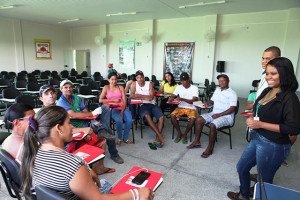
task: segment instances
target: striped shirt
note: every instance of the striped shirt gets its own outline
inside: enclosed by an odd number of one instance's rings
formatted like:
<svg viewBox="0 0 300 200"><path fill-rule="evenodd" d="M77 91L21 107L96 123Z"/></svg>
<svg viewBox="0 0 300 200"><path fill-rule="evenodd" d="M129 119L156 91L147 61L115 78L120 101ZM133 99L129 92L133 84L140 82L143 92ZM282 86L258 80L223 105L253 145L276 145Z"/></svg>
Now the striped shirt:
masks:
<svg viewBox="0 0 300 200"><path fill-rule="evenodd" d="M225 90L221 91L221 88L217 88L214 93L211 99L213 101L214 101L213 113L219 113L223 112L227 110L232 106L237 106L237 96L236 92L229 88ZM233 118L234 114L234 112L229 115Z"/></svg>
<svg viewBox="0 0 300 200"><path fill-rule="evenodd" d="M33 171L33 180L36 185L42 185L57 191L59 193L64 196L68 199L79 199L71 190L69 183L74 176L77 171L80 167L80 166L85 165L89 168L85 162L79 157L75 155L63 151L45 150L39 149L35 159Z"/></svg>

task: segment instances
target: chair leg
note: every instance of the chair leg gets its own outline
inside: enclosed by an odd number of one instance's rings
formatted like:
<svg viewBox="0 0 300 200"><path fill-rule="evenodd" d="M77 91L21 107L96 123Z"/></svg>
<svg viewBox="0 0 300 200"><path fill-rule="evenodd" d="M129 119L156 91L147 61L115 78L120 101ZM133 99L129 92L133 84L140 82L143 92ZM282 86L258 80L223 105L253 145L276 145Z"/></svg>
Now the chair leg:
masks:
<svg viewBox="0 0 300 200"><path fill-rule="evenodd" d="M141 125L141 138L143 138L143 119L142 118L140 123Z"/></svg>
<svg viewBox="0 0 300 200"><path fill-rule="evenodd" d="M232 149L232 145L231 134L231 129L229 129L229 133L230 143L230 149Z"/></svg>
<svg viewBox="0 0 300 200"><path fill-rule="evenodd" d="M132 133L133 143L135 144L134 131L134 127L132 122L132 128L131 126Z"/></svg>

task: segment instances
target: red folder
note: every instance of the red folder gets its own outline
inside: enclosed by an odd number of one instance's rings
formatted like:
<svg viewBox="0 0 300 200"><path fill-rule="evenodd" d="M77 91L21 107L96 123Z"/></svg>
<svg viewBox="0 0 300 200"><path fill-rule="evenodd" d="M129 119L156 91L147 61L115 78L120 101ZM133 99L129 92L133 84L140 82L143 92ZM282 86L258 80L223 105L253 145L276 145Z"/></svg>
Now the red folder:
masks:
<svg viewBox="0 0 300 200"><path fill-rule="evenodd" d="M85 119L95 119L100 115L95 115L86 117L76 118L69 118L72 120Z"/></svg>
<svg viewBox="0 0 300 200"><path fill-rule="evenodd" d="M163 94L155 93L154 92L154 96L159 96L157 97L164 96Z"/></svg>
<svg viewBox="0 0 300 200"><path fill-rule="evenodd" d="M254 113L250 111L251 112L245 112L239 113L244 116L248 117L252 116L250 115Z"/></svg>
<svg viewBox="0 0 300 200"><path fill-rule="evenodd" d="M166 103L170 104L179 104L180 102L176 100L174 100Z"/></svg>
<svg viewBox="0 0 300 200"><path fill-rule="evenodd" d="M114 108L122 106L121 105L121 103L111 102L103 102L103 104L107 105L111 108Z"/></svg>
<svg viewBox="0 0 300 200"><path fill-rule="evenodd" d="M145 169L135 166L114 186L110 192L111 193L121 193L129 191L131 189L139 189L139 187L137 187L133 186L131 182L129 185L128 181L129 181L131 177L134 177L138 175L141 171L145 171L150 173L151 175L146 179L147 183L145 186L145 187L150 188L153 190L155 190L162 182L162 175L164 174Z"/></svg>
<svg viewBox="0 0 300 200"><path fill-rule="evenodd" d="M142 104L144 102L141 100L131 100L131 104Z"/></svg>
<svg viewBox="0 0 300 200"><path fill-rule="evenodd" d="M86 163L90 164L97 161L98 160L99 160L106 156L103 154L106 152L102 149L98 147L93 146L88 144L86 144L82 146L75 151L74 150L73 154L77 155L83 159Z"/></svg>

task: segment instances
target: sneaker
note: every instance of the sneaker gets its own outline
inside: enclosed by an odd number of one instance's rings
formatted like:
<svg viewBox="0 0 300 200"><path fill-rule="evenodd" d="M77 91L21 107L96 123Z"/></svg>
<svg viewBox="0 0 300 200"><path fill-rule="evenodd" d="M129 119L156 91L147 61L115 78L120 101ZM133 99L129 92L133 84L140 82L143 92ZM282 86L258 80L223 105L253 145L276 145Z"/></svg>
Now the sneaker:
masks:
<svg viewBox="0 0 300 200"><path fill-rule="evenodd" d="M123 164L124 162L124 160L118 155L119 156L111 157L111 158L113 161L119 164Z"/></svg>
<svg viewBox="0 0 300 200"><path fill-rule="evenodd" d="M250 180L256 183L257 181L257 174L250 174Z"/></svg>
<svg viewBox="0 0 300 200"><path fill-rule="evenodd" d="M102 137L108 140L115 140L116 136L115 136L111 134L106 130L104 129L102 129L98 131L97 136L98 137Z"/></svg>
<svg viewBox="0 0 300 200"><path fill-rule="evenodd" d="M240 192L234 193L236 192L229 191L227 194L228 198L232 199L233 200L250 200L245 198L239 193Z"/></svg>

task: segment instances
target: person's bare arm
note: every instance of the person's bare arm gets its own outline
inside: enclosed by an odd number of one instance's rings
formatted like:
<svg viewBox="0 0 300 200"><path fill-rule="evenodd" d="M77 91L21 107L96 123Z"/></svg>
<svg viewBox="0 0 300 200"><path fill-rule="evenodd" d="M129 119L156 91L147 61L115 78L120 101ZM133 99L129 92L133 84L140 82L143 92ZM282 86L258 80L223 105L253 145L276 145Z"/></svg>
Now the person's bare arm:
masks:
<svg viewBox="0 0 300 200"><path fill-rule="evenodd" d="M126 108L127 104L126 98L125 91L123 87L119 87L121 88L122 99L123 103L121 112L123 113Z"/></svg>
<svg viewBox="0 0 300 200"><path fill-rule="evenodd" d="M93 133L93 129L89 127L85 127L77 128L73 127L72 132L72 134L81 132L91 134Z"/></svg>
<svg viewBox="0 0 300 200"><path fill-rule="evenodd" d="M85 199L90 200L88 199L94 200L92 199L105 200L132 200L133 198L132 194L129 191L125 193L115 194L102 194L99 190L98 188L93 181L91 176L88 171L86 166L82 165L77 171L74 176L69 183L72 192L77 195L80 199ZM149 200L153 199L153 195L150 189L146 188L142 188L137 191L139 191L139 195L141 200Z"/></svg>
<svg viewBox="0 0 300 200"><path fill-rule="evenodd" d="M160 87L160 88L157 93L162 94L164 90L164 86L163 83Z"/></svg>
<svg viewBox="0 0 300 200"><path fill-rule="evenodd" d="M253 109L253 102L251 101L247 101L246 106L246 110L250 110Z"/></svg>
<svg viewBox="0 0 300 200"><path fill-rule="evenodd" d="M192 100L187 99L179 97L177 97L178 102L179 101L183 101L186 102L190 104L194 104L192 103L199 100L198 99L195 95Z"/></svg>
<svg viewBox="0 0 300 200"><path fill-rule="evenodd" d="M235 112L236 108L236 106L231 106L230 108L225 111L224 112L212 115L213 116L211 117L215 119L225 115L231 114L231 113Z"/></svg>
<svg viewBox="0 0 300 200"><path fill-rule="evenodd" d="M127 82L125 89L125 94L129 92L130 85L131 85L133 81L131 80Z"/></svg>
<svg viewBox="0 0 300 200"><path fill-rule="evenodd" d="M73 110L69 110L68 113L70 117L76 119L86 117L93 116L93 115L90 111L89 113L86 109L81 112L74 112Z"/></svg>
<svg viewBox="0 0 300 200"><path fill-rule="evenodd" d="M279 133L280 132L280 128L279 124L275 124L264 122L258 120L254 120L254 118L253 117L249 117L246 121L247 126L252 129L260 129L260 128L275 132Z"/></svg>

